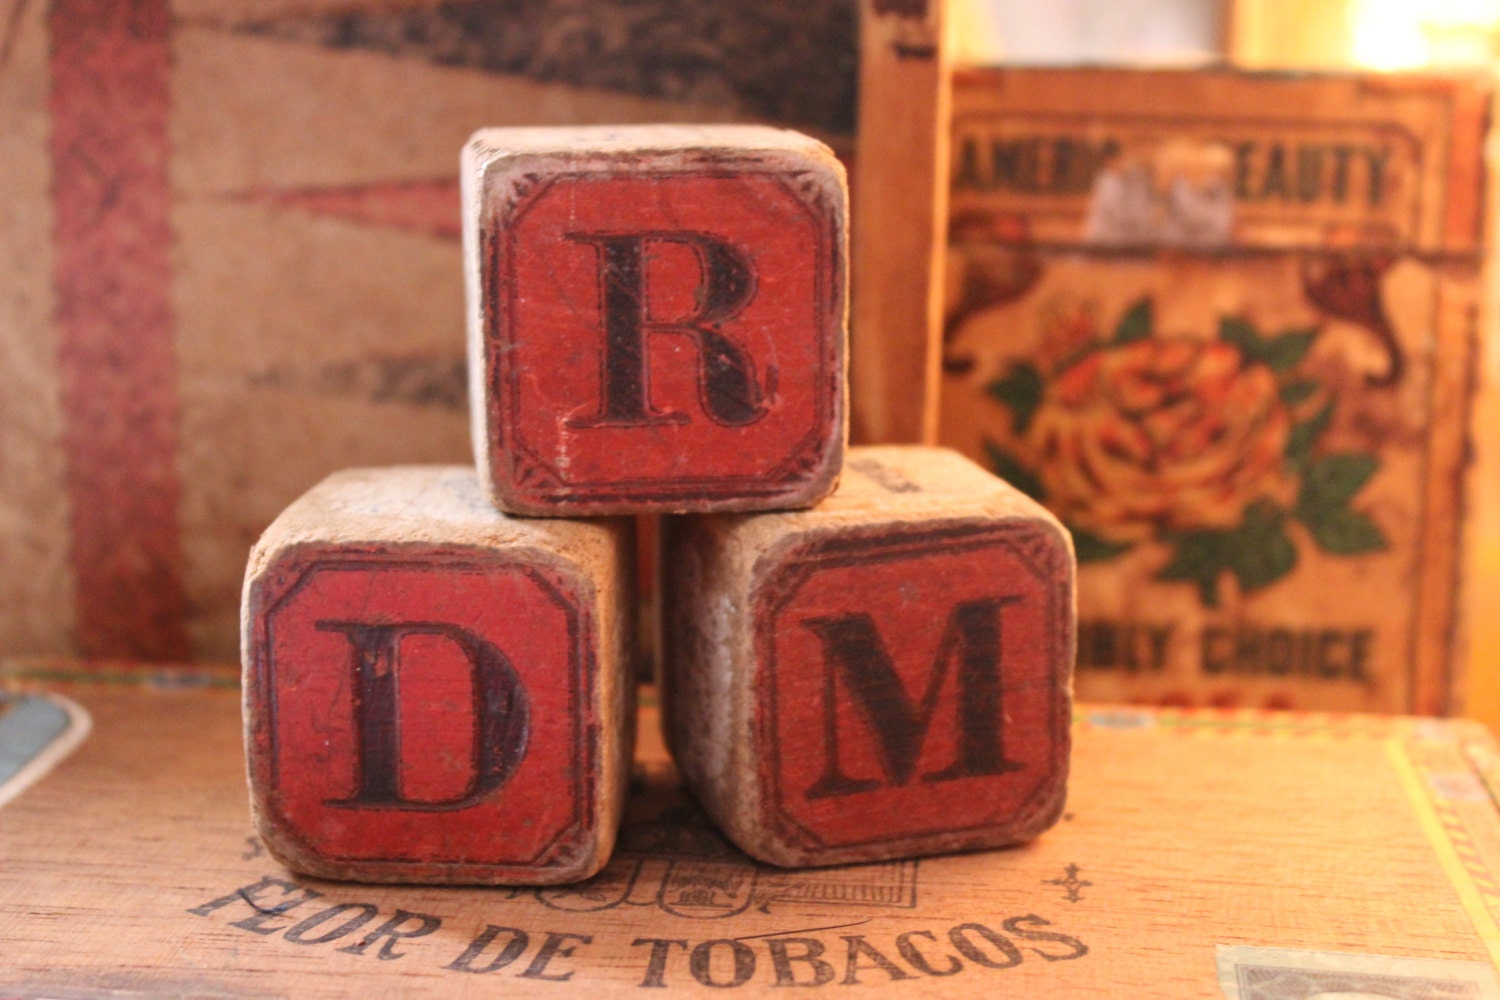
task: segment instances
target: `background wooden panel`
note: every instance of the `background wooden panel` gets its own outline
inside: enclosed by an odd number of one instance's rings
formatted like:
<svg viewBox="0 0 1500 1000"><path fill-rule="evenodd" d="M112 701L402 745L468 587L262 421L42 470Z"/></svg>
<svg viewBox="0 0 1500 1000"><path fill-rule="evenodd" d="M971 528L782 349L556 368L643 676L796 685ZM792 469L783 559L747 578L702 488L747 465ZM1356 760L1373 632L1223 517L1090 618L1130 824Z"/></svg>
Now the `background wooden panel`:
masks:
<svg viewBox="0 0 1500 1000"><path fill-rule="evenodd" d="M857 51L855 0L698 5L677 0L399 0L163 0L131 5L22 0L0 6L0 207L5 233L0 270L0 565L26 568L0 582L0 651L232 659L239 582L250 543L286 503L332 470L352 466L468 460L457 167L459 147L478 126L507 124L762 121L809 130L847 156L852 147ZM115 226L71 216L107 205ZM91 186L89 163L108 184Z"/></svg>
<svg viewBox="0 0 1500 1000"><path fill-rule="evenodd" d="M860 129L863 165L855 180L852 233L851 434L855 444L935 443L937 430L938 352L931 332L938 328L942 304L942 261L946 216L950 74L948 13L946 0L863 0L861 10Z"/></svg>

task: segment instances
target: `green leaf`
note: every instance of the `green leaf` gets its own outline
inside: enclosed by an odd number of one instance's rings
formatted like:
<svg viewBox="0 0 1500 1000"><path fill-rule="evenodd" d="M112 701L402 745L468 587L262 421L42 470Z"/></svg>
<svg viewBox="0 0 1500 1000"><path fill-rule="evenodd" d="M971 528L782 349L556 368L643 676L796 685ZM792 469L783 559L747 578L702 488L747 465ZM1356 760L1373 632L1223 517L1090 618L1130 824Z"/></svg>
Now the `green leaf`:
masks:
<svg viewBox="0 0 1500 1000"><path fill-rule="evenodd" d="M1379 468L1379 459L1372 453L1350 452L1324 456L1309 462L1303 475L1296 506L1297 516L1304 520L1315 519L1330 508L1344 508Z"/></svg>
<svg viewBox="0 0 1500 1000"><path fill-rule="evenodd" d="M1152 335L1154 324L1153 304L1149 296L1138 301L1126 311L1116 329L1113 341L1118 344L1124 344L1148 338Z"/></svg>
<svg viewBox="0 0 1500 1000"><path fill-rule="evenodd" d="M1248 357L1265 365L1275 372L1282 373L1291 370L1304 358L1319 332L1314 328L1288 330L1274 337L1263 337L1250 321L1235 317L1222 317L1219 326L1219 340L1232 344Z"/></svg>
<svg viewBox="0 0 1500 1000"><path fill-rule="evenodd" d="M1247 510L1240 525L1228 530L1205 530L1184 533L1168 540L1175 546L1171 559L1156 575L1158 579L1196 582L1203 604L1210 608L1219 606L1217 581L1225 570L1233 572L1243 592L1260 589L1284 577L1295 568L1297 561L1296 547L1285 532L1285 512L1269 501L1261 501Z"/></svg>
<svg viewBox="0 0 1500 1000"><path fill-rule="evenodd" d="M1319 332L1318 327L1288 327L1277 334L1274 340L1285 340L1289 338L1305 339L1309 346Z"/></svg>
<svg viewBox="0 0 1500 1000"><path fill-rule="evenodd" d="M1308 420L1292 427L1285 450L1285 456L1289 462L1299 467L1305 466L1309 461L1312 449L1318 439L1331 423L1333 405L1331 400Z"/></svg>
<svg viewBox="0 0 1500 1000"><path fill-rule="evenodd" d="M1379 469L1378 457L1370 453L1351 452L1325 456L1310 462L1305 470L1294 514L1306 525L1316 544L1325 552L1338 555L1356 555L1387 549L1389 543L1380 528L1368 515L1349 509L1348 504Z"/></svg>
<svg viewBox="0 0 1500 1000"><path fill-rule="evenodd" d="M1316 336L1317 330L1305 330L1286 333L1271 339L1262 341L1263 349L1258 358L1275 372L1280 373L1288 371L1297 365L1306 355Z"/></svg>
<svg viewBox="0 0 1500 1000"><path fill-rule="evenodd" d="M1282 386L1279 392L1280 397L1283 403L1289 406L1295 405L1311 397L1319 389L1319 382L1312 380L1300 380L1288 383Z"/></svg>
<svg viewBox="0 0 1500 1000"><path fill-rule="evenodd" d="M1226 538L1226 559L1244 591L1261 589L1290 573L1298 562L1295 546L1285 532L1285 518L1283 512L1269 503L1253 505L1246 513L1244 522Z"/></svg>
<svg viewBox="0 0 1500 1000"><path fill-rule="evenodd" d="M1243 353L1253 358L1258 358L1263 350L1265 342L1254 325L1241 318L1229 316L1220 317L1219 328L1219 339L1235 346Z"/></svg>
<svg viewBox="0 0 1500 1000"><path fill-rule="evenodd" d="M1069 527L1078 563L1104 562L1114 558L1128 551L1133 547L1133 543L1112 542L1083 529Z"/></svg>
<svg viewBox="0 0 1500 1000"><path fill-rule="evenodd" d="M1225 566L1221 554L1223 532L1199 531L1185 533L1169 538L1174 547L1171 559L1156 574L1159 579L1174 580L1197 579L1208 574L1216 574Z"/></svg>
<svg viewBox="0 0 1500 1000"><path fill-rule="evenodd" d="M990 382L985 387L986 393L1011 409L1013 432L1019 434L1024 433L1044 396L1045 384L1039 370L1029 363L1020 363L1011 367L1004 377Z"/></svg>
<svg viewBox="0 0 1500 1000"><path fill-rule="evenodd" d="M1315 542L1323 551L1337 555L1356 555L1385 550L1390 544L1376 523L1367 515L1344 508L1336 508L1322 512L1315 520L1306 522Z"/></svg>
<svg viewBox="0 0 1500 1000"><path fill-rule="evenodd" d="M1202 603L1209 608L1218 607L1217 579L1227 565L1224 558L1224 532L1198 531L1183 534L1167 540L1174 546L1171 558L1155 575L1160 580L1191 581L1197 583Z"/></svg>
<svg viewBox="0 0 1500 1000"><path fill-rule="evenodd" d="M1030 469L1013 456L998 446L992 439L983 438L983 447L992 470L1000 477L1022 492L1039 502L1045 502L1046 490L1039 477Z"/></svg>

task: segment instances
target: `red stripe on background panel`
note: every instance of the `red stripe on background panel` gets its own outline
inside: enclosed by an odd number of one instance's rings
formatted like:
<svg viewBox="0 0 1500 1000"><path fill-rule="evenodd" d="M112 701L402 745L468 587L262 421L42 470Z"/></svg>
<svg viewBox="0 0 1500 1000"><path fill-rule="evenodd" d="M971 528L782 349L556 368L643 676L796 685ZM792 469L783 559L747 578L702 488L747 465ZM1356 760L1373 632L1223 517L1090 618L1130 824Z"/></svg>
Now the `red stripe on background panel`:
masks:
<svg viewBox="0 0 1500 1000"><path fill-rule="evenodd" d="M461 203L459 183L456 179L395 181L327 187L282 189L260 188L244 192L239 196L247 201L303 211L316 215L345 219L359 224L415 232L441 239L458 240L461 235Z"/></svg>
<svg viewBox="0 0 1500 1000"><path fill-rule="evenodd" d="M178 411L172 304L169 156L170 74L170 12L166 0L53 0L49 13L57 323L71 535L70 562L75 575L76 646L83 655L175 660L187 656L178 508L181 489L176 469Z"/></svg>

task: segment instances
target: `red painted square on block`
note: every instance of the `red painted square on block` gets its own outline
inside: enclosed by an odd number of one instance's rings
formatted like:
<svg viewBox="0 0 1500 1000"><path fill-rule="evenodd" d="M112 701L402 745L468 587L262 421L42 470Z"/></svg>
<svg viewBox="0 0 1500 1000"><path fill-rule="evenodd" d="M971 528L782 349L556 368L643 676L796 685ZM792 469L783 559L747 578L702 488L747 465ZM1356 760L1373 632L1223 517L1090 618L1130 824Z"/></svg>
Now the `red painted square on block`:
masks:
<svg viewBox="0 0 1500 1000"><path fill-rule="evenodd" d="M849 848L930 837L1031 829L1059 800L1057 794L1068 740L1067 719L1058 713L1058 668L1070 656L1068 554L1055 533L1031 524L926 528L913 525L807 543L768 569L755 595L754 628L761 673L756 708L764 824L807 851Z"/></svg>
<svg viewBox="0 0 1500 1000"><path fill-rule="evenodd" d="M407 523L377 539L372 531L341 530L327 483L321 493L325 540L308 542L296 523L274 524L253 559L245 597L247 741L252 789L262 835L271 851L296 870L328 877L411 882L556 882L586 877L608 860L629 753L624 645L634 607L601 605L630 582L623 525L520 524L519 535L504 538L505 517L486 509L472 472L463 470L472 508L465 524L444 523L443 511L426 508L434 525L427 537L397 542ZM377 507L341 504L357 528L371 528L379 510L419 519L425 511L407 502L425 493L402 488ZM547 531L594 530L593 546L615 552L594 566L569 561L585 544L549 554ZM308 522L306 498L288 512L292 521Z"/></svg>
<svg viewBox="0 0 1500 1000"><path fill-rule="evenodd" d="M846 431L844 398L846 215L843 171L825 146L793 133L757 127L650 127L609 129L497 129L478 132L465 151L464 176L476 448L494 503L506 510L535 514L772 509L808 506L832 489L840 468Z"/></svg>

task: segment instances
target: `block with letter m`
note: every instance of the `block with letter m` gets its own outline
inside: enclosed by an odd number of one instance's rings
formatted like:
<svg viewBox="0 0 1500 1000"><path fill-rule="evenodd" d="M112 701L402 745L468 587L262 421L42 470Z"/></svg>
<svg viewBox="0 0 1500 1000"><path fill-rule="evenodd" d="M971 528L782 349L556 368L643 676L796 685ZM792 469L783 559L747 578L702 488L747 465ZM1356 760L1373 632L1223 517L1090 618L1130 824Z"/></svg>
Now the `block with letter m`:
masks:
<svg viewBox="0 0 1500 1000"><path fill-rule="evenodd" d="M1062 812L1068 766L1071 671L1074 651L1074 558L1068 532L1039 505L952 451L916 448L853 448L840 489L814 510L786 514L670 520L665 549L664 712L667 739L689 786L739 847L761 860L784 865L833 864L1005 845L1028 840L1050 826Z"/></svg>
<svg viewBox="0 0 1500 1000"><path fill-rule="evenodd" d="M462 164L472 413L476 454L492 500L501 509L522 514L553 515L777 509L810 506L834 488L845 443L846 188L843 169L825 145L792 132L750 125L485 129L475 134L464 150Z"/></svg>

